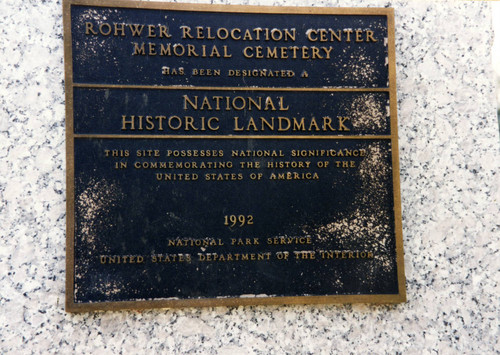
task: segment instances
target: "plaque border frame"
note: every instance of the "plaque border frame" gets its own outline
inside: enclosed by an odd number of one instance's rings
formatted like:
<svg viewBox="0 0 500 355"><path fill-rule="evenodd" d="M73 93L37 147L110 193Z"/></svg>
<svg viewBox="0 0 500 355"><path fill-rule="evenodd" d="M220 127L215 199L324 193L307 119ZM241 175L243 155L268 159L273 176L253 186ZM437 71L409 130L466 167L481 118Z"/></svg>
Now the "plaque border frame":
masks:
<svg viewBox="0 0 500 355"><path fill-rule="evenodd" d="M263 305L332 304L368 303L373 304L392 304L406 302L406 294L402 224L397 113L394 8L362 8L308 7L237 5L224 5L117 0L63 0L63 23L66 114L65 120L66 126L66 259L65 310L71 313L95 311L141 310L165 308L236 306ZM268 90L293 91L378 91L389 92L389 98L392 156L392 160L396 257L398 288L398 294L348 295L293 296L240 297L189 299L155 299L151 300L84 303L74 303L74 244L75 226L74 155L73 88L83 86L73 82L71 21L71 5L144 9L206 12L270 14L335 15L382 15L387 17L389 88L293 88L273 87ZM230 139L270 139L276 136L231 136ZM215 87L189 87L193 89L199 88L206 89L241 90L247 88ZM333 138L329 136L307 136L308 139L316 139ZM179 138L179 136L148 136L148 138ZM284 139L307 137L301 136L280 136ZM117 137L117 135L99 135L100 138ZM214 136L196 136L196 138L214 138ZM353 137L343 136L334 139L348 139ZM99 87L99 84L92 84L84 87ZM106 85L106 87L124 87L121 85ZM177 89L174 85L163 89ZM368 139L380 136L362 136ZM256 91L261 88L251 88ZM77 135L83 138L87 135Z"/></svg>

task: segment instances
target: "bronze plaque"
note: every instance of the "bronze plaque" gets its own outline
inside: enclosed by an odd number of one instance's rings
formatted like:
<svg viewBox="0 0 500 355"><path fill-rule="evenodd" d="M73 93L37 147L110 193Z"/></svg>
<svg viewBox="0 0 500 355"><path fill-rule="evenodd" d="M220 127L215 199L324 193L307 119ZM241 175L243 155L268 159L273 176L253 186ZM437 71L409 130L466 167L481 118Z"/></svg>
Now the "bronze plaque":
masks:
<svg viewBox="0 0 500 355"><path fill-rule="evenodd" d="M112 309L231 305L364 302L377 303L404 302L405 294L399 179L393 9L383 8L329 8L222 6L150 2L67 0L63 1L66 81L67 189L67 256L66 309L71 312Z"/></svg>

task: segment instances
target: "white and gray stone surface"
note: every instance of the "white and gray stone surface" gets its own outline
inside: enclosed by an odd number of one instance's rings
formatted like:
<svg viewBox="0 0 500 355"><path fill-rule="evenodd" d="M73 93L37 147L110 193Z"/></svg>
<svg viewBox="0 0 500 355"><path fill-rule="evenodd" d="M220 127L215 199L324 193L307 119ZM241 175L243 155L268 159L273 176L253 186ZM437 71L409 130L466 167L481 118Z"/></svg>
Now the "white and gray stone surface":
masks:
<svg viewBox="0 0 500 355"><path fill-rule="evenodd" d="M65 266L65 125L62 20L61 1L1 0L0 5L0 277L0 352L13 354L36 353L90 354L121 353L189 353L212 354L327 353L488 354L500 352L500 251L499 138L495 107L494 80L489 58L492 39L490 4L483 2L447 2L324 0L305 2L297 0L231 0L199 2L264 5L363 6L395 7L401 177L403 224L408 303L392 306L355 305L263 306L253 307L107 312L74 315L64 312Z"/></svg>

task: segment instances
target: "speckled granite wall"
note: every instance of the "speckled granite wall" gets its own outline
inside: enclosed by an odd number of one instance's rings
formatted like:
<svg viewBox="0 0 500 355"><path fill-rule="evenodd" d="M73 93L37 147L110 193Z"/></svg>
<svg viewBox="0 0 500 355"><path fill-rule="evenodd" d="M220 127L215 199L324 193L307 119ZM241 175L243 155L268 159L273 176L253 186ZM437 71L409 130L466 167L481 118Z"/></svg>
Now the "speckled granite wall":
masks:
<svg viewBox="0 0 500 355"><path fill-rule="evenodd" d="M64 312L65 224L65 170L62 11L61 1L1 0L0 5L0 104L0 352L5 353L187 353L242 354L249 353L395 353L488 354L500 351L500 276L499 139L495 108L494 84L489 55L492 38L489 3L461 2L314 1L306 4L317 6L394 6L396 14L396 40L402 201L408 303L395 306L347 305L219 308L117 312L71 315ZM298 0L227 1L217 3L268 5L306 5Z"/></svg>

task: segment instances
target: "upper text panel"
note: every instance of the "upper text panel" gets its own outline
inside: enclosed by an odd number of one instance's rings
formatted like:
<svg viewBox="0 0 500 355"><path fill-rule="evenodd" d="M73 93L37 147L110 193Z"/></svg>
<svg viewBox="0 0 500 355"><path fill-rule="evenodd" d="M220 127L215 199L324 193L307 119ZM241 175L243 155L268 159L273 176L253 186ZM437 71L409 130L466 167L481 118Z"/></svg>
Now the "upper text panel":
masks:
<svg viewBox="0 0 500 355"><path fill-rule="evenodd" d="M348 88L388 88L387 16L383 15L334 15L276 14L266 13L258 14L161 10L100 7L72 5L71 10L71 22L73 63L73 82L82 84L199 86L210 87L286 87L309 88L335 87Z"/></svg>

